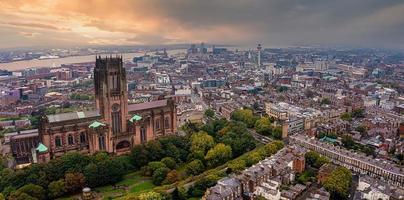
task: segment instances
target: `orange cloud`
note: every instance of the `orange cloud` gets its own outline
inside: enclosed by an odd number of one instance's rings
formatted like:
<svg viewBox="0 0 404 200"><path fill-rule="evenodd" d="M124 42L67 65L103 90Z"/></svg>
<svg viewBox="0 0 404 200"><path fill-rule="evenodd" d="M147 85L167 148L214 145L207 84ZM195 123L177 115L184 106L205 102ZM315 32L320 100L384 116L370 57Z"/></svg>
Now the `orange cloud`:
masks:
<svg viewBox="0 0 404 200"><path fill-rule="evenodd" d="M39 35L40 35L40 33L32 32L19 32L19 34L25 37L26 37L30 38L35 37Z"/></svg>

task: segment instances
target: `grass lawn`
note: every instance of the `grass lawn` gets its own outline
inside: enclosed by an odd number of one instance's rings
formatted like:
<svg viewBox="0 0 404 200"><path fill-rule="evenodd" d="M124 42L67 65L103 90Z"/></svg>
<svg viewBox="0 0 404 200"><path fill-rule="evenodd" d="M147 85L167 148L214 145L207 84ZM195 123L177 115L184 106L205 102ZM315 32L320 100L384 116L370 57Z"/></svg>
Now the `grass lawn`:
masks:
<svg viewBox="0 0 404 200"><path fill-rule="evenodd" d="M109 199L123 199L124 196L130 194L138 194L140 193L149 191L156 187L152 182L151 177L145 177L140 174L140 172L134 172L124 176L123 180L114 185L116 186L115 187L111 185L100 187L93 189L101 198L106 200ZM65 198L68 199L70 198Z"/></svg>
<svg viewBox="0 0 404 200"><path fill-rule="evenodd" d="M132 185L134 186L130 188L129 192L132 193L137 193L149 191L155 187L157 187L150 181L152 180L148 180L134 185Z"/></svg>

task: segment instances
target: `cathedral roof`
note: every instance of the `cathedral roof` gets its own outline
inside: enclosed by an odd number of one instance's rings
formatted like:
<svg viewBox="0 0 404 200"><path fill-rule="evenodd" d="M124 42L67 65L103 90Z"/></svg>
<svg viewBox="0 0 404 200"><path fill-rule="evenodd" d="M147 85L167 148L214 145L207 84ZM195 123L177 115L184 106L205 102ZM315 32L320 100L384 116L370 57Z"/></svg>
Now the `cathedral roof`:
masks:
<svg viewBox="0 0 404 200"><path fill-rule="evenodd" d="M93 123L89 125L89 128L97 128L101 126L105 126L106 125L102 123L97 121L94 121Z"/></svg>
<svg viewBox="0 0 404 200"><path fill-rule="evenodd" d="M167 106L167 99L163 99L165 100L161 100L155 101L142 103L136 104L132 104L128 105L128 111L131 112L141 110L143 110L155 108Z"/></svg>
<svg viewBox="0 0 404 200"><path fill-rule="evenodd" d="M38 148L37 146L36 150L41 153L48 151L48 149L44 144L40 143L39 142Z"/></svg>
<svg viewBox="0 0 404 200"><path fill-rule="evenodd" d="M99 112L96 110L92 110L94 111L86 111L78 112L64 113L52 115L47 115L47 117L50 123L57 122L72 120L73 120L96 117L100 116Z"/></svg>
<svg viewBox="0 0 404 200"><path fill-rule="evenodd" d="M142 119L142 117L138 115L134 115L129 121L133 123L134 121L138 121Z"/></svg>

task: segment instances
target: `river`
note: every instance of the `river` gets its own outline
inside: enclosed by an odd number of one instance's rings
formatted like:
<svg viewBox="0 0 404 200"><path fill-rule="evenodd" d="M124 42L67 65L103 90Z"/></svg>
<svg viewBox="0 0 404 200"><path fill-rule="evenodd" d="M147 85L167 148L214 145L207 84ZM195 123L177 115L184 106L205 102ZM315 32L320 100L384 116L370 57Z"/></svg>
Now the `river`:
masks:
<svg viewBox="0 0 404 200"><path fill-rule="evenodd" d="M94 62L95 60L95 55L86 55L84 56L75 56L59 58L38 60L39 59L29 60L18 61L7 63L0 63L0 69L2 69L12 71L16 71L25 69L29 68L46 67L59 67L63 64L81 63L88 62ZM125 53L119 54L117 55L122 55L124 61L127 60L131 60L135 57L137 56L141 56L145 54L144 52L138 52L136 53ZM185 52L185 49L177 49L175 50L167 50L167 54L171 55ZM109 54L101 55L102 56L111 55ZM113 56L116 54L110 54L113 55Z"/></svg>

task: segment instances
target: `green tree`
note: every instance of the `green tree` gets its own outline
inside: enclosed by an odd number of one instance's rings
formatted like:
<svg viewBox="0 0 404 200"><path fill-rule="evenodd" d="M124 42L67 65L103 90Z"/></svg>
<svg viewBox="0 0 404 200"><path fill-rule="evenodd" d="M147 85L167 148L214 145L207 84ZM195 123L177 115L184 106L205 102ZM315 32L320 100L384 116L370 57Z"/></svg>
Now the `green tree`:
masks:
<svg viewBox="0 0 404 200"><path fill-rule="evenodd" d="M191 139L191 153L200 152L201 152L204 154L211 148L214 146L215 142L214 143L214 138L207 133L202 131L200 131L197 133L192 134Z"/></svg>
<svg viewBox="0 0 404 200"><path fill-rule="evenodd" d="M349 148L347 149L351 149L355 148L356 143L350 135L344 135L341 140L342 143L344 147Z"/></svg>
<svg viewBox="0 0 404 200"><path fill-rule="evenodd" d="M241 109L234 111L231 116L232 120L244 122L247 126L247 127L252 128L254 127L256 120L258 120L258 117L254 116L253 111L249 109Z"/></svg>
<svg viewBox="0 0 404 200"><path fill-rule="evenodd" d="M264 147L265 152L265 156L269 156L275 154L278 150L277 145L274 143L268 143L270 144L266 144Z"/></svg>
<svg viewBox="0 0 404 200"><path fill-rule="evenodd" d="M323 98L321 101L321 105L327 104L326 105L332 104L331 103L331 101L327 98Z"/></svg>
<svg viewBox="0 0 404 200"><path fill-rule="evenodd" d="M176 187L174 191L172 193L172 199L175 200L187 200L188 198L187 190L183 187Z"/></svg>
<svg viewBox="0 0 404 200"><path fill-rule="evenodd" d="M313 151L310 151L306 153L305 156L305 161L308 165L313 166L315 165L313 164L315 164L317 160L320 156L317 152Z"/></svg>
<svg viewBox="0 0 404 200"><path fill-rule="evenodd" d="M186 173L189 175L197 175L203 172L204 170L204 165L201 160L197 160L197 159L192 161L186 165Z"/></svg>
<svg viewBox="0 0 404 200"><path fill-rule="evenodd" d="M255 129L257 132L258 133L263 135L267 135L267 136L271 135L272 130L271 125L271 123L268 117L263 117L261 118L255 122Z"/></svg>
<svg viewBox="0 0 404 200"><path fill-rule="evenodd" d="M282 129L279 127L277 127L273 129L272 133L272 137L279 140L282 139Z"/></svg>
<svg viewBox="0 0 404 200"><path fill-rule="evenodd" d="M152 173L156 170L160 168L164 168L167 167L163 162L157 161L152 161L154 162L150 162L149 161L148 166L152 172Z"/></svg>
<svg viewBox="0 0 404 200"><path fill-rule="evenodd" d="M196 197L200 196L199 197L203 195L207 188L214 186L220 178L220 177L215 174L210 174L212 175L208 175L197 181L196 181L194 186L190 192L192 196Z"/></svg>
<svg viewBox="0 0 404 200"><path fill-rule="evenodd" d="M365 126L361 126L363 125L357 127L356 126L355 131L359 131L357 132L361 133L362 136L365 136L367 131Z"/></svg>
<svg viewBox="0 0 404 200"><path fill-rule="evenodd" d="M205 157L206 162L207 160L208 165L212 167L215 166L225 163L227 161L232 158L232 151L231 147L221 143L220 143L208 151Z"/></svg>
<svg viewBox="0 0 404 200"><path fill-rule="evenodd" d="M345 121L352 121L352 118L351 113L343 113L340 118Z"/></svg>
<svg viewBox="0 0 404 200"><path fill-rule="evenodd" d="M179 179L179 175L177 171L176 170L172 170L168 173L167 174L165 180L166 182L170 184L178 181Z"/></svg>
<svg viewBox="0 0 404 200"><path fill-rule="evenodd" d="M330 163L330 161L327 157L323 156L319 156L315 162L314 165L314 167L319 168L323 165L327 163Z"/></svg>
<svg viewBox="0 0 404 200"><path fill-rule="evenodd" d="M162 200L164 199L162 195L159 193L152 191L144 193L138 195L134 194L129 195L125 197L125 200Z"/></svg>
<svg viewBox="0 0 404 200"><path fill-rule="evenodd" d="M233 157L236 157L242 155L242 154L251 150L255 148L255 141L253 137L246 131L241 133L231 130L232 131L228 132L222 136L219 140L219 142L229 146L232 148Z"/></svg>
<svg viewBox="0 0 404 200"><path fill-rule="evenodd" d="M5 198L3 194L1 192L0 194L0 200L5 200Z"/></svg>
<svg viewBox="0 0 404 200"><path fill-rule="evenodd" d="M245 159L246 166L249 167L257 163L264 158L262 156L259 152L253 152L249 154L248 154Z"/></svg>
<svg viewBox="0 0 404 200"><path fill-rule="evenodd" d="M164 158L160 161L166 165L164 166L166 166L171 169L175 169L177 166L177 164L175 160L171 157L166 157Z"/></svg>
<svg viewBox="0 0 404 200"><path fill-rule="evenodd" d="M16 188L15 188L11 186L9 186L5 187L2 191L2 194L5 195L3 196L7 198L12 192L16 191Z"/></svg>
<svg viewBox="0 0 404 200"><path fill-rule="evenodd" d="M356 109L352 111L352 117L357 118L363 118L365 117L365 113L364 109Z"/></svg>
<svg viewBox="0 0 404 200"><path fill-rule="evenodd" d="M161 184L165 179L170 170L170 169L166 167L164 167L156 169L153 173L153 181L152 179L153 184L157 185L161 185Z"/></svg>
<svg viewBox="0 0 404 200"><path fill-rule="evenodd" d="M15 192L20 193L24 193L32 197L40 200L45 199L46 195L46 193L44 189L40 186L32 184L27 184L20 188Z"/></svg>
<svg viewBox="0 0 404 200"><path fill-rule="evenodd" d="M48 196L53 199L63 196L67 191L65 187L65 183L64 180L61 179L61 180L51 182L48 187Z"/></svg>
<svg viewBox="0 0 404 200"><path fill-rule="evenodd" d="M85 183L85 176L81 173L66 173L65 176L65 186L67 191L71 193L73 193L79 191L84 187Z"/></svg>
<svg viewBox="0 0 404 200"><path fill-rule="evenodd" d="M244 160L240 159L237 159L232 161L228 164L228 168L232 171L230 172L239 172L245 169L246 167L246 162Z"/></svg>
<svg viewBox="0 0 404 200"><path fill-rule="evenodd" d="M349 190L352 180L352 175L350 171L347 168L341 167L336 168L325 181L323 186L331 195L331 199L347 199L349 194Z"/></svg>
<svg viewBox="0 0 404 200"><path fill-rule="evenodd" d="M38 200L40 199L31 196L23 192L18 191L15 191L11 192L11 193L8 198L10 200Z"/></svg>
<svg viewBox="0 0 404 200"><path fill-rule="evenodd" d="M130 158L131 156L131 162L133 166L137 169L139 169L143 166L149 163L150 162L150 158L148 156L149 154L150 153L146 150L144 145L135 145L131 151Z"/></svg>
<svg viewBox="0 0 404 200"><path fill-rule="evenodd" d="M211 118L213 118L215 114L215 112L213 110L209 108L210 109L207 109L204 113L205 116Z"/></svg>
<svg viewBox="0 0 404 200"><path fill-rule="evenodd" d="M2 156L0 154L0 172L4 169L6 168L6 159Z"/></svg>

